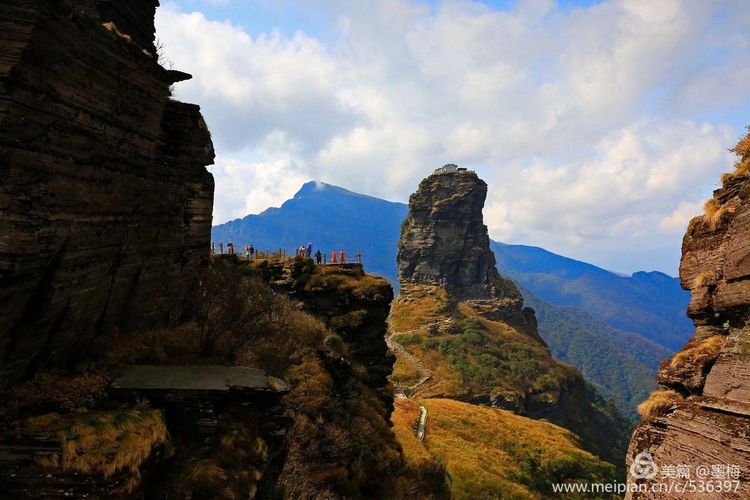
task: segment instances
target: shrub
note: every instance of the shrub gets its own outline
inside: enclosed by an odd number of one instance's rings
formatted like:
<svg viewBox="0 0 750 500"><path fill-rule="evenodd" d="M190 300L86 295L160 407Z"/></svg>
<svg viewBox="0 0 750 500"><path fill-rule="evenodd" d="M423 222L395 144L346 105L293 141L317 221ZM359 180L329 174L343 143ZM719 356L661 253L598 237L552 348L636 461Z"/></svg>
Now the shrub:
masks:
<svg viewBox="0 0 750 500"><path fill-rule="evenodd" d="M727 207L714 198L710 198L704 205L705 213L704 217L708 223L709 228L712 230L716 230L717 228L723 221L729 212Z"/></svg>
<svg viewBox="0 0 750 500"><path fill-rule="evenodd" d="M107 378L100 374L90 373L68 376L58 372L40 372L30 380L11 390L8 397L8 406L14 411L32 411L36 412L67 411L92 407L99 401L105 397L108 384Z"/></svg>
<svg viewBox="0 0 750 500"><path fill-rule="evenodd" d="M682 364L686 361L702 365L713 362L717 358L726 339L725 335L714 335L703 340L697 345L683 350L675 354L670 363L671 367L676 367Z"/></svg>
<svg viewBox="0 0 750 500"><path fill-rule="evenodd" d="M750 171L750 133L746 134L730 151L737 155L739 158L735 165L735 175L747 175ZM747 126L748 130L750 131L750 126Z"/></svg>
<svg viewBox="0 0 750 500"><path fill-rule="evenodd" d="M638 405L637 410L643 419L647 419L666 414L673 405L685 399L678 393L672 390L659 390L654 392L653 392L647 400Z"/></svg>
<svg viewBox="0 0 750 500"><path fill-rule="evenodd" d="M693 289L711 285L716 283L717 277L716 273L712 271L707 271L701 273L694 278L692 285Z"/></svg>
<svg viewBox="0 0 750 500"><path fill-rule="evenodd" d="M63 417L53 414L27 419L26 429L32 431L43 431L55 433L61 441L61 451L55 454L39 457L36 461L44 467L88 474L100 474L106 479L117 473L126 472L129 478L123 488L125 492L132 492L141 482L140 466L152 454L155 449L167 443L167 429L162 412L155 410L126 410L122 411L84 414L78 417Z"/></svg>

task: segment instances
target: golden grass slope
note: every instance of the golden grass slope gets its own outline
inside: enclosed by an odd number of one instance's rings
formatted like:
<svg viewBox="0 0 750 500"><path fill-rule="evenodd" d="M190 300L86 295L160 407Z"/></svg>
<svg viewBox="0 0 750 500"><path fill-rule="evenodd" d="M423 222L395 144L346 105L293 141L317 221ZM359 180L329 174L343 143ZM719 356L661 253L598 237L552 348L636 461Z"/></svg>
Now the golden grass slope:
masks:
<svg viewBox="0 0 750 500"><path fill-rule="evenodd" d="M399 399L392 417L395 433L403 448L408 467L421 470L437 462L444 466L449 476L452 497L458 499L523 498L537 498L550 496L552 482L573 481L608 482L614 479L615 467L579 448L576 436L567 430L547 422L521 417L508 411L473 405L448 399L426 399L421 402L428 410L425 441L420 442L414 437L413 426L419 414L419 404L411 400Z"/></svg>
<svg viewBox="0 0 750 500"><path fill-rule="evenodd" d="M449 397L465 400L484 394L503 394L508 400L521 401L530 394L541 401L553 403L557 400L561 385L576 374L573 368L554 359L548 349L528 334L501 321L491 321L481 316L468 301L450 307L444 290L438 287L424 286L411 286L406 297L401 296L393 303L389 320L393 338L429 370L432 379L416 392L417 397ZM417 373L396 353L397 359L392 380L404 384L419 378ZM427 326L447 319L452 317L454 321L450 327L429 332Z"/></svg>

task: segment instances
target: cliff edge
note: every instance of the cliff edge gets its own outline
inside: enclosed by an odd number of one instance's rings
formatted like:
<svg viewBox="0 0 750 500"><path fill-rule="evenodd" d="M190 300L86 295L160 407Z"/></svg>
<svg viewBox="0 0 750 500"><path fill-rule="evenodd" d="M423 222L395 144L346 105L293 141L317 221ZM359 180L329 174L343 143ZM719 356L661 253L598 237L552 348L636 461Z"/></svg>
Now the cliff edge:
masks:
<svg viewBox="0 0 750 500"><path fill-rule="evenodd" d="M170 85L191 75L162 68L154 43L154 15L158 0L127 2L83 0L6 0L0 8L0 190L0 387L28 378L41 368L73 365L85 359L92 339L114 337L133 329L157 327L179 316L186 293L197 283L201 265L208 259L214 180L204 167L213 162L214 154L210 134L197 106L172 100Z"/></svg>
<svg viewBox="0 0 750 500"><path fill-rule="evenodd" d="M706 204L706 213L691 220L683 240L680 276L682 286L692 294L687 313L695 325L695 334L675 356L661 364L657 380L665 389L658 391L639 407L643 417L632 437L627 460L630 465L640 453L649 453L656 466L687 465L696 473L699 466L726 471L732 466L732 476L706 476L703 480L737 480L737 486L721 492L723 498L748 498L750 494L750 447L747 440L750 435L750 328L747 323L750 317L750 170L750 133L733 150L739 157L735 171L722 176L722 186ZM631 498L679 498L678 493L633 493ZM631 483L648 483L650 478L631 479ZM666 483L682 480L668 477L660 479Z"/></svg>

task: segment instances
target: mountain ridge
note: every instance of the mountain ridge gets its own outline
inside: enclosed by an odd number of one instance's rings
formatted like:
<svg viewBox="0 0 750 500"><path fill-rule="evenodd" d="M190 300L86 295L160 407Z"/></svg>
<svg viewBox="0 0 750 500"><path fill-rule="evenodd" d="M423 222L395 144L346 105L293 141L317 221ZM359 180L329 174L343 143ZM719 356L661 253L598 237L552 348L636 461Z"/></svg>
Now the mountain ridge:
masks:
<svg viewBox="0 0 750 500"><path fill-rule="evenodd" d="M677 279L657 271L639 271L626 276L534 246L509 244L491 241L499 271L519 284L527 300L533 299L547 305L539 331L559 358L588 373L596 353L569 352L573 342L565 338L564 331L572 331L608 345L607 357L615 347L620 355L633 358L633 349L640 344L622 340L641 338L645 347L639 347L647 356L624 365L648 369L642 386L627 390L639 395L651 390L653 377L660 357L668 357L690 334L690 322L684 315L689 295L681 289ZM349 256L361 251L368 272L382 275L397 286L396 253L402 223L407 214L407 205L358 193L326 183L311 181L304 184L294 197L259 214L254 214L212 227L213 241L233 241L237 249L247 242L262 250L294 249L309 242L327 253L344 248ZM633 417L636 402L628 394L617 396L619 384L605 380L633 379L622 365L604 366L599 363L603 378L592 378L605 395L619 401L622 410ZM666 324L666 339L659 329L644 329L640 316L656 318L655 324ZM560 321L570 313L564 309L571 307L585 315ZM572 320L574 328L560 326ZM616 344L606 336L619 338ZM600 324L610 329L604 332Z"/></svg>

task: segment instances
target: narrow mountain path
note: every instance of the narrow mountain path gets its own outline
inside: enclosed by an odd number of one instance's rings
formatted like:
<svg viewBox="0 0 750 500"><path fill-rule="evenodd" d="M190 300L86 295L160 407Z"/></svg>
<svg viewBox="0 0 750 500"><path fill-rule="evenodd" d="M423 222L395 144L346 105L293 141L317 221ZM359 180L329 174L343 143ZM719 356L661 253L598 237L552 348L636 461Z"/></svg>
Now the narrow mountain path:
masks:
<svg viewBox="0 0 750 500"><path fill-rule="evenodd" d="M453 320L451 318L427 324L415 329L402 332L395 332L389 328L385 338L387 346L394 354L398 353L405 360L416 368L421 378L416 383L409 386L404 386L395 384L395 398L408 398L418 388L430 380L431 376L429 371L419 360L406 350L404 346L397 342L394 337L400 335L409 335L424 330L428 330L433 327ZM427 409L424 405L420 405L421 412L417 428L415 433L418 440L423 442L426 432L426 422L428 413Z"/></svg>
<svg viewBox="0 0 750 500"><path fill-rule="evenodd" d="M421 412L419 421L416 433L416 436L419 441L423 441L425 436L427 415L428 413L427 409L424 405L420 405Z"/></svg>
<svg viewBox="0 0 750 500"><path fill-rule="evenodd" d="M404 386L397 384L395 388L396 394L407 398L410 395L420 386L429 381L431 377L429 371L411 354L400 344L395 340L393 338L395 334L389 331L388 335L386 337L386 343L388 347L392 352L400 354L405 360L414 366L418 370L420 377L419 381L410 386Z"/></svg>
<svg viewBox="0 0 750 500"><path fill-rule="evenodd" d="M394 337L404 335L412 334L438 326L444 323L453 322L451 318L446 319L430 323L411 330L400 332L394 331L389 328L385 338L387 346L392 352L401 354L405 360L414 366L418 370L420 377L419 381L410 386L404 386L396 384L396 396L408 397L419 387L431 379L430 371L420 363L420 361L407 351L405 347L396 341Z"/></svg>

